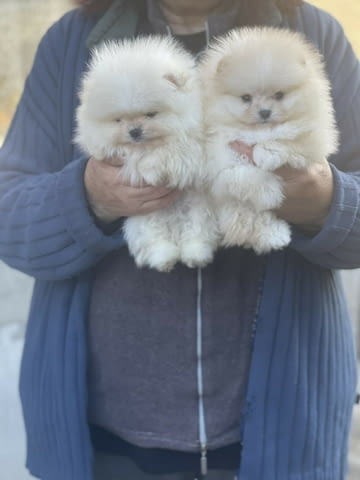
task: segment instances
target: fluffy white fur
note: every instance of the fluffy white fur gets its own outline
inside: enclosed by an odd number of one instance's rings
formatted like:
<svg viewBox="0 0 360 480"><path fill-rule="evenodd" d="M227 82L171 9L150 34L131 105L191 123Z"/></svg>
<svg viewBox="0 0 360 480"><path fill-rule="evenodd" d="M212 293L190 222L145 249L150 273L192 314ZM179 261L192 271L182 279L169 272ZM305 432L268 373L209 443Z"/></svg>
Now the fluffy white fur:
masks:
<svg viewBox="0 0 360 480"><path fill-rule="evenodd" d="M81 102L77 112L77 131L75 140L83 150L100 161L107 158L116 157L123 159L121 170L122 177L133 186L144 184L173 187L185 190L183 195L173 206L145 215L130 217L124 222L124 231L130 252L139 267L147 266L163 271L169 271L180 260L190 267L203 266L211 261L218 236L203 194L204 172L203 130L200 82L193 58L171 39L153 36L120 42L110 42L94 50L88 71L83 80L80 95Z"/></svg>
<svg viewBox="0 0 360 480"><path fill-rule="evenodd" d="M224 246L236 245L251 247L258 253L263 253L286 246L290 242L291 234L289 224L276 217L272 210L280 206L283 199L281 179L272 171L284 164L297 168L303 168L314 162L323 161L336 151L338 139L329 87L321 55L300 34L275 28L261 27L235 30L214 44L202 62L201 71L204 89L204 103L207 140L207 151L214 203ZM247 157L236 153L228 144L237 140L254 147L254 164Z"/></svg>

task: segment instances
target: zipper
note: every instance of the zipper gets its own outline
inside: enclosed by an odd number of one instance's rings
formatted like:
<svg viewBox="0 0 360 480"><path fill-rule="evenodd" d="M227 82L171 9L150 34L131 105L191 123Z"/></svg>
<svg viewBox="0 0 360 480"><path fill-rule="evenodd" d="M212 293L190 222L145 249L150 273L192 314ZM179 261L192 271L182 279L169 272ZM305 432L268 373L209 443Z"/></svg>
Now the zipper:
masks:
<svg viewBox="0 0 360 480"><path fill-rule="evenodd" d="M206 476L206 475L208 471L207 452L207 446L202 444L201 449L200 467L200 471L202 476Z"/></svg>
<svg viewBox="0 0 360 480"><path fill-rule="evenodd" d="M197 320L196 334L197 338L197 375L198 397L198 408L199 430L200 452L200 471L202 476L206 475L208 471L207 446L207 436L205 418L203 378L202 359L202 311L201 307L202 295L202 272L201 268L198 268L197 273L197 312L196 316Z"/></svg>
<svg viewBox="0 0 360 480"><path fill-rule="evenodd" d="M197 350L198 372L198 386L199 408L199 429L200 451L201 455L200 460L200 471L202 477L206 476L208 472L207 443L208 444L205 417L204 394L203 381L202 358L202 304L202 272L201 268L198 268L197 277ZM204 25L205 26L206 42L206 50L208 49L210 40L209 24L207 20Z"/></svg>
<svg viewBox="0 0 360 480"><path fill-rule="evenodd" d="M203 380L202 357L202 311L201 307L202 297L202 272L201 268L197 268L197 302L196 325L197 349L197 376L198 398L198 408L199 430L200 456L200 471L202 477L206 476L208 472L207 443L207 436L205 418L205 411L203 393ZM206 50L208 49L210 41L210 34L208 20L205 22ZM168 36L172 37L173 35L172 31L169 25L166 25L166 28Z"/></svg>

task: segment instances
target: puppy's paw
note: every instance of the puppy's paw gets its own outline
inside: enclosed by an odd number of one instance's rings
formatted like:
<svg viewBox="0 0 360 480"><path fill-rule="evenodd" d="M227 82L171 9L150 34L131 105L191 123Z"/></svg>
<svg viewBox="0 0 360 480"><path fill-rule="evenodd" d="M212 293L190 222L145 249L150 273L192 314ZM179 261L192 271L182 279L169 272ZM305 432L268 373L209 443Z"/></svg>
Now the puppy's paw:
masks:
<svg viewBox="0 0 360 480"><path fill-rule="evenodd" d="M231 225L228 224L226 229L224 229L223 234L221 241L221 246L226 247L239 246L243 246L246 242L248 238L248 233L247 229L242 229L240 225L235 224Z"/></svg>
<svg viewBox="0 0 360 480"><path fill-rule="evenodd" d="M253 159L256 166L264 170L268 171L272 171L278 168L285 163L284 162L282 152L277 151L275 148L270 148L264 145L258 144L254 146L253 155Z"/></svg>
<svg viewBox="0 0 360 480"><path fill-rule="evenodd" d="M257 224L254 228L254 235L251 242L251 246L257 254L263 254L268 253L272 250L278 250L283 248L289 244L291 240L291 231L289 225L285 221L275 218L271 223L263 224Z"/></svg>
<svg viewBox="0 0 360 480"><path fill-rule="evenodd" d="M213 260L214 250L210 244L205 242L194 241L190 241L181 246L181 261L189 267L191 268L200 267L204 267Z"/></svg>
<svg viewBox="0 0 360 480"><path fill-rule="evenodd" d="M146 266L150 267L162 272L168 272L172 270L176 263L180 258L180 251L179 247L172 243L163 241L163 242L158 243L154 246L148 247L145 257L142 261L139 257L140 265L138 263L137 258L135 262L140 266Z"/></svg>
<svg viewBox="0 0 360 480"><path fill-rule="evenodd" d="M225 247L238 246L243 246L251 237L253 229L254 219L254 214L251 210L242 208L241 204L240 206L234 207L223 208L218 218L220 232L222 233L221 245Z"/></svg>
<svg viewBox="0 0 360 480"><path fill-rule="evenodd" d="M166 183L162 176L155 170L157 169L149 169L141 172L141 176L144 183L148 185L155 186L163 185Z"/></svg>
<svg viewBox="0 0 360 480"><path fill-rule="evenodd" d="M284 198L281 181L276 175L270 172L261 171L261 175L257 180L257 182L253 181L254 187L247 199L249 203L253 206L256 211L266 211L272 209L278 208L281 204Z"/></svg>
<svg viewBox="0 0 360 480"><path fill-rule="evenodd" d="M273 227L273 232L271 237L272 249L281 249L285 247L290 244L291 238L291 231L290 227L287 222L282 220L278 219L277 220Z"/></svg>
<svg viewBox="0 0 360 480"><path fill-rule="evenodd" d="M293 168L297 169L301 169L305 168L311 163L309 159L306 159L303 155L296 153L292 153L289 157L287 163L287 164Z"/></svg>

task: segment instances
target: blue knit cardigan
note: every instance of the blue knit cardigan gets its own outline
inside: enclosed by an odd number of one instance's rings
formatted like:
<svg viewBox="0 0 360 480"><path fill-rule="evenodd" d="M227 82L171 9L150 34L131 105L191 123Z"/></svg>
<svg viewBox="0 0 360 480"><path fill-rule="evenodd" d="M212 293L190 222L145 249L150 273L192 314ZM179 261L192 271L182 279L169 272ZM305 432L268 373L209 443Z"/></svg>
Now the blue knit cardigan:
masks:
<svg viewBox="0 0 360 480"><path fill-rule="evenodd" d="M0 256L8 264L36 278L23 356L20 388L28 442L27 466L34 475L46 480L90 480L92 476L92 452L87 424L86 345L85 325L94 266L106 253L125 246L121 230L106 236L95 224L88 210L84 193L83 176L86 160L73 145L74 115L80 78L88 57L86 39L95 22L74 10L66 15L47 32L40 45L20 103L0 155ZM318 235L310 239L295 232L290 248L269 255L260 303L245 411L239 413L244 420L243 449L240 480L343 480L345 475L348 435L356 389L356 366L352 333L341 285L335 269L360 267L360 67L337 22L328 14L304 4L290 26L304 32L324 54L332 85L342 143L341 151L331 159L335 182L335 194L326 224Z"/></svg>

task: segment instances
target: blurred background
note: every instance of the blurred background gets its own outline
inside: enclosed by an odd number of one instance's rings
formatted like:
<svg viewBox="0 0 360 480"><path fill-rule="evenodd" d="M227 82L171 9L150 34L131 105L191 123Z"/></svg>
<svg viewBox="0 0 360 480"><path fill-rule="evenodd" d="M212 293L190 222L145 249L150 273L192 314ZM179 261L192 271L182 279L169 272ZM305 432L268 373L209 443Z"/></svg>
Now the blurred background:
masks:
<svg viewBox="0 0 360 480"><path fill-rule="evenodd" d="M19 365L27 314L31 295L32 279L18 272L12 270L0 262L0 464L2 480L28 480L32 479L25 469L25 439L17 389ZM0 146L13 114L27 74L31 66L34 53L39 40L48 27L66 11L71 8L70 0L0 0ZM341 22L357 53L360 57L360 0L313 0L312 3L330 12ZM354 332L360 353L360 271L343 272L345 288L354 324ZM360 480L360 405L354 408L354 417L350 453L350 469L348 480Z"/></svg>

